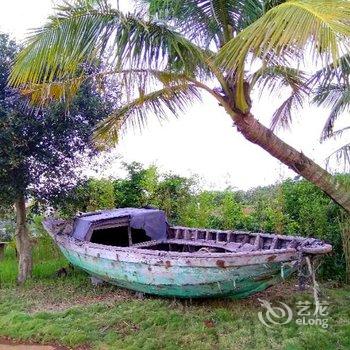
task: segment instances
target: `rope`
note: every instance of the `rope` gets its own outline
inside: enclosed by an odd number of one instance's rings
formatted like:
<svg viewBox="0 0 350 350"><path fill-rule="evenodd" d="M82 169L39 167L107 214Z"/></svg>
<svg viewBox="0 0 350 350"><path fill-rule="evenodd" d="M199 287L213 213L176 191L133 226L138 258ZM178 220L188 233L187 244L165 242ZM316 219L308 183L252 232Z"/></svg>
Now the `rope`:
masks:
<svg viewBox="0 0 350 350"><path fill-rule="evenodd" d="M298 256L297 264L298 270L299 286L299 290L305 290L305 283L307 279L311 278L313 291L313 295L315 306L316 313L320 308L320 300L321 292L320 287L316 279L316 272L320 265L320 263L315 267L314 265L315 257L311 257L304 254L302 250L300 250ZM304 267L308 268L304 273Z"/></svg>
<svg viewBox="0 0 350 350"><path fill-rule="evenodd" d="M318 310L320 309L320 303L319 299L320 293L320 288L318 282L316 281L315 274L315 270L313 267L312 261L311 260L309 256L306 256L305 260L306 260L307 265L313 284L313 294L315 305L315 309Z"/></svg>

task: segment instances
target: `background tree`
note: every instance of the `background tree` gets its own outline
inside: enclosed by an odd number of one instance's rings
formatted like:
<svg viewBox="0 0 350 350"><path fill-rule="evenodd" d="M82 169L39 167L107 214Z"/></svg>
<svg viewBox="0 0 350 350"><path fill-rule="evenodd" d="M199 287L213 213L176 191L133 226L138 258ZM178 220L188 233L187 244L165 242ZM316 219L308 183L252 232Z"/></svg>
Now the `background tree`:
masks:
<svg viewBox="0 0 350 350"><path fill-rule="evenodd" d="M176 114L190 104L200 99L201 92L205 91L218 101L246 139L258 145L300 175L312 182L346 210L350 213L350 193L330 174L309 158L283 141L267 127L260 123L251 111L251 91L255 88L277 91L283 86L289 87L290 95L277 110L273 117L272 126L290 123L292 107L299 107L310 94L307 74L296 68L307 57L316 63L335 68L342 52L347 51L350 34L348 19L350 15L350 3L346 0L291 0L208 1L204 0L149 0L139 1L143 9L135 14L125 14L111 7L106 0L82 0L64 3L46 25L39 29L28 39L27 46L18 56L11 78L13 86L22 86L36 100L44 100L49 96L63 98L75 91L76 87L91 76L80 73L79 68L82 63L94 63L97 57L108 55L109 68L103 74L120 77L126 92L123 106L112 113L100 126L97 133L99 140L111 143L116 141L120 129L125 125L139 123L143 124L148 112L164 118L167 112ZM260 68L252 73L246 64L259 60ZM217 84L217 88L211 88L213 81ZM130 102L130 97L138 94L136 98Z"/></svg>
<svg viewBox="0 0 350 350"><path fill-rule="evenodd" d="M151 200L158 180L158 175L156 167L152 166L148 168L144 168L141 163L135 162L128 164L123 162L123 166L126 171L126 177L123 179L118 179L114 181L114 190L116 207L142 207L151 204Z"/></svg>
<svg viewBox="0 0 350 350"><path fill-rule="evenodd" d="M116 208L114 190L114 184L113 180L107 179L100 179L90 178L82 181L76 186L66 192L61 193L51 202L59 216L66 218L72 218L79 212L89 212Z"/></svg>
<svg viewBox="0 0 350 350"><path fill-rule="evenodd" d="M71 103L69 112L63 104L57 103L49 107L29 110L24 99L20 96L16 90L7 88L6 84L10 71L10 66L17 49L16 45L7 35L1 34L0 39L0 189L0 201L2 206L15 206L16 212L16 243L19 256L19 270L18 281L22 283L31 275L32 267L31 240L27 225L26 210L26 199L33 198L40 200L46 200L51 199L75 185L81 175L79 168L83 166L85 158L97 153L90 141L91 132L95 125L108 114L107 106L96 91L91 83L86 83L80 87L75 99Z"/></svg>
<svg viewBox="0 0 350 350"><path fill-rule="evenodd" d="M195 182L195 178L186 178L170 173L160 174L156 166L153 165L146 167L136 161L130 163L123 163L123 167L126 172L125 177L106 179L97 179L91 178L79 184L73 188L67 193L61 193L56 199L54 205L60 214L65 217L73 217L78 211L86 212L119 207L138 207L151 206L159 208L165 211L169 220L173 224L180 224L187 206L192 200L195 190L194 186Z"/></svg>
<svg viewBox="0 0 350 350"><path fill-rule="evenodd" d="M170 223L175 224L181 224L181 218L184 212L186 207L191 200L191 197L194 193L194 178L187 178L177 175L170 173L165 173L162 177L158 182L155 188L154 193L151 200L151 204L157 207L161 208L165 211Z"/></svg>

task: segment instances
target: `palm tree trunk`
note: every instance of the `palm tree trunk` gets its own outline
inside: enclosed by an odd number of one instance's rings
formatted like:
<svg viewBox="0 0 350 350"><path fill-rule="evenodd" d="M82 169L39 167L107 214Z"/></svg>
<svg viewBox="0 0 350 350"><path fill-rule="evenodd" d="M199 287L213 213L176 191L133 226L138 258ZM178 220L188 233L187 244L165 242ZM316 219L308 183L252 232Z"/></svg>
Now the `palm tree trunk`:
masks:
<svg viewBox="0 0 350 350"><path fill-rule="evenodd" d="M279 138L268 128L262 124L251 114L236 114L230 113L236 125L239 132L248 140L253 143L258 145L297 173L314 184L341 206L350 214L350 192L329 173L309 158L286 143Z"/></svg>
<svg viewBox="0 0 350 350"><path fill-rule="evenodd" d="M20 285L25 282L27 278L31 277L32 271L32 245L26 223L26 215L25 200L24 196L20 196L15 203L16 211L16 246L19 256L18 275L17 280Z"/></svg>

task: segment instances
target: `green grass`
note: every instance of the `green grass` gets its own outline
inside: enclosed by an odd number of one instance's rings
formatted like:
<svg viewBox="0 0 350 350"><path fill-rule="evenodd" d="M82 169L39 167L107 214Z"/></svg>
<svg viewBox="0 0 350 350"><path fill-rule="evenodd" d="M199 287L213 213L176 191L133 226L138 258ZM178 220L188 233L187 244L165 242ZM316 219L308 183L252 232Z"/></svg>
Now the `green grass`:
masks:
<svg viewBox="0 0 350 350"><path fill-rule="evenodd" d="M68 265L65 259L58 250L51 242L45 240L34 250L33 255L34 262L33 275L34 280L50 279L60 267ZM0 288L6 286L12 286L16 283L17 269L17 264L15 250L12 245L5 250L5 259L0 262Z"/></svg>
<svg viewBox="0 0 350 350"><path fill-rule="evenodd" d="M260 349L283 349L287 350L308 349L350 349L350 289L345 287L336 289L323 287L323 291L330 302L329 329L324 329L319 326L299 326L292 322L286 325L267 328L259 322L257 314L262 309L256 297L240 301L224 300L181 300L147 297L140 299L132 292L110 286L92 287L85 273L73 270L67 277L57 278L54 271L67 264L57 252L46 246L46 250L41 247L37 248L35 255L36 264L33 279L21 287L15 286L16 263L14 253L9 249L6 254L6 259L0 263L0 337L9 337L19 341L33 341L41 343L56 343L73 348L84 344L94 349ZM294 284L290 283L282 287L274 288L258 296L272 302L283 301L294 308L296 301L312 299L308 293L292 292Z"/></svg>

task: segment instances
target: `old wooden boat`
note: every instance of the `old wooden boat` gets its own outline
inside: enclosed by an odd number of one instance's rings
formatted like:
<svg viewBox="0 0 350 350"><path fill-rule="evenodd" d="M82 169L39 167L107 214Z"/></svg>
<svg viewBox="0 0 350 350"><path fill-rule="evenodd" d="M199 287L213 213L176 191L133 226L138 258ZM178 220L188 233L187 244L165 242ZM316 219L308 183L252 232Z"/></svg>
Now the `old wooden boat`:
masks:
<svg viewBox="0 0 350 350"><path fill-rule="evenodd" d="M44 223L45 228L54 239L65 256L72 264L86 271L92 276L101 280L140 292L164 296L189 297L208 297L223 296L244 297L265 289L289 276L298 268L303 256L316 256L331 252L331 246L317 239L261 233L234 231L223 231L208 229L169 226L162 210L125 208L82 214L70 221L47 219Z"/></svg>

